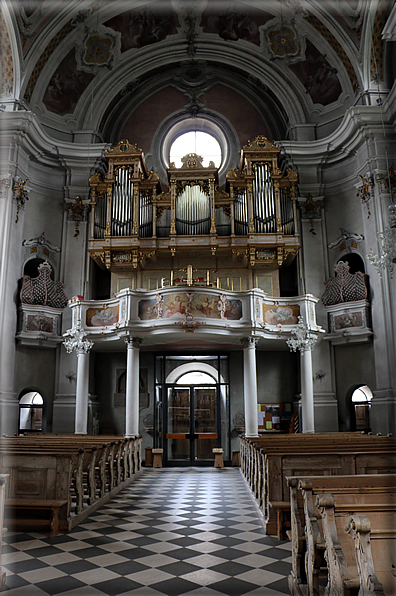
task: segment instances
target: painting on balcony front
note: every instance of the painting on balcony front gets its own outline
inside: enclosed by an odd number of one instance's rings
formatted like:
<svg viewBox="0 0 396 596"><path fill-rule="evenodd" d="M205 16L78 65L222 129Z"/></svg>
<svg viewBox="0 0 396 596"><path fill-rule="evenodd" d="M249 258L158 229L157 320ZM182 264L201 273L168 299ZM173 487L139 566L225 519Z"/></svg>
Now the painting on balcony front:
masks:
<svg viewBox="0 0 396 596"><path fill-rule="evenodd" d="M91 308L87 309L86 314L86 325L89 327L103 327L110 326L118 322L119 316L119 309L118 305L113 307L103 308Z"/></svg>
<svg viewBox="0 0 396 596"><path fill-rule="evenodd" d="M294 325L298 323L298 317L300 314L300 309L299 305L293 305L287 304L283 305L275 304L263 304L263 320L269 325Z"/></svg>
<svg viewBox="0 0 396 596"><path fill-rule="evenodd" d="M181 292L175 295L168 295L164 296L162 304L162 316L158 316L158 302L156 298L139 301L138 315L141 320L148 320L161 318L184 319L184 314L189 314L198 317L206 318L221 319L222 304L220 298L212 295L198 294L188 294ZM238 320L242 318L242 304L241 300L226 299L225 304L224 318L230 320Z"/></svg>

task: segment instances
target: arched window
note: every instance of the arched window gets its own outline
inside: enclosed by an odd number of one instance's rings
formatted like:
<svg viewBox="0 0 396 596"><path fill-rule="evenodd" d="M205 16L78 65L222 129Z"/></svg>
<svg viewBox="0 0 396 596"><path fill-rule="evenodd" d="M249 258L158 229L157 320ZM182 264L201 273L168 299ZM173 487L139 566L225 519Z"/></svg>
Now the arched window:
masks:
<svg viewBox="0 0 396 596"><path fill-rule="evenodd" d="M343 261L348 263L349 267L349 272L352 274L359 272L365 273L365 267L364 262L360 255L356 253L349 253L342 256L339 260Z"/></svg>
<svg viewBox="0 0 396 596"><path fill-rule="evenodd" d="M44 404L42 396L37 391L30 391L21 396L19 403L19 415L18 434L28 432L41 432L43 429L43 406Z"/></svg>
<svg viewBox="0 0 396 596"><path fill-rule="evenodd" d="M214 162L215 167L219 168L222 161L222 153L220 145L215 137L205 132L193 130L193 131L185 132L176 138L173 142L170 148L170 152L169 161L175 163L176 167L180 168L182 165L181 158L190 153L195 153L203 158L203 166L208 167L210 161Z"/></svg>
<svg viewBox="0 0 396 596"><path fill-rule="evenodd" d="M23 275L27 275L31 278L36 278L39 274L38 267L45 262L44 259L40 258L34 258L27 261L24 266ZM50 272L51 279L54 279L54 271L52 265L51 268L51 274Z"/></svg>
<svg viewBox="0 0 396 596"><path fill-rule="evenodd" d="M216 380L209 374L199 371L191 371L193 372L188 372L179 377L176 383L180 385L180 384L187 385L202 385L215 384Z"/></svg>
<svg viewBox="0 0 396 596"><path fill-rule="evenodd" d="M356 425L356 430L359 431L369 432L371 430L370 425L370 409L373 396L371 389L367 385L363 385L358 387L353 391L351 399Z"/></svg>

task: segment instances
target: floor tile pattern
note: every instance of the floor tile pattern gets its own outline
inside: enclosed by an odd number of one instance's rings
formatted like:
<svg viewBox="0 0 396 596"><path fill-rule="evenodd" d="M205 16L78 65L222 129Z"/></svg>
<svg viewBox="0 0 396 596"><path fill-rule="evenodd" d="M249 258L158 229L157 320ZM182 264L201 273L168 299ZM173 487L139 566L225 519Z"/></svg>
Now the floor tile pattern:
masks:
<svg viewBox="0 0 396 596"><path fill-rule="evenodd" d="M37 533L7 532L4 537L2 564L7 573L7 596L101 596L131 595L140 596L225 596L275 596L288 593L287 579L291 566L291 544L265 535L255 506L239 470L234 468L215 469L209 468L168 468L156 470L147 469L113 500L102 507L71 532L53 537Z"/></svg>

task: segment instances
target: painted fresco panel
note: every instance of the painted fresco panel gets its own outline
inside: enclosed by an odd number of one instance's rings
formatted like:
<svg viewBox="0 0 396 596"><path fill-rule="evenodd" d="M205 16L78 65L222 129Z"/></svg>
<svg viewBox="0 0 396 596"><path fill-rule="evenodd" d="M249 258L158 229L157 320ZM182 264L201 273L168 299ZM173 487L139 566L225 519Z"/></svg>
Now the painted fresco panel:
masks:
<svg viewBox="0 0 396 596"><path fill-rule="evenodd" d="M221 319L221 304L218 297L204 294L194 294L190 300L185 293L181 292L178 294L164 296L162 306L162 318L184 319L186 309L194 316L204 318ZM146 320L157 319L157 300L155 298L139 301L138 312L139 319ZM241 300L226 299L225 306L224 318L230 320L238 320L242 318L242 304Z"/></svg>
<svg viewBox="0 0 396 596"><path fill-rule="evenodd" d="M118 305L116 306L102 309L98 308L91 308L87 309L86 314L86 326L91 327L103 327L110 326L118 322L119 316L119 309Z"/></svg>
<svg viewBox="0 0 396 596"><path fill-rule="evenodd" d="M263 319L267 324L272 325L294 325L298 323L298 317L300 314L300 305L288 305L290 304L283 305L275 304L273 305L263 304Z"/></svg>

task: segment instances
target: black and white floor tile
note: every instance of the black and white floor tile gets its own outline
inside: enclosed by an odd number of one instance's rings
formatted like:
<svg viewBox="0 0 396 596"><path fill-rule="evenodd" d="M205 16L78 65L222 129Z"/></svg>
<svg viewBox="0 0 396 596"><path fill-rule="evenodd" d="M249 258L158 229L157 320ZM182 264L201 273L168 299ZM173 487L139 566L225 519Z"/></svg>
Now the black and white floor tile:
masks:
<svg viewBox="0 0 396 596"><path fill-rule="evenodd" d="M7 596L102 596L161 596L225 596L275 596L288 593L287 579L291 566L291 544L265 535L260 519L245 483L237 468L169 468L160 470L147 469L126 489L68 534L60 534L52 538L45 534L14 532L7 532L4 537L2 564L7 573Z"/></svg>

